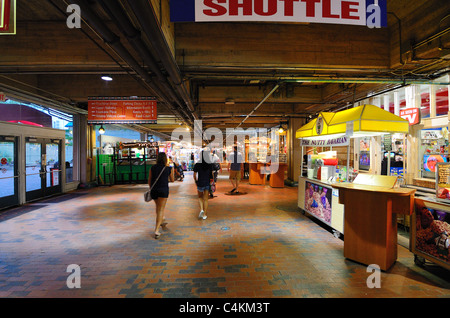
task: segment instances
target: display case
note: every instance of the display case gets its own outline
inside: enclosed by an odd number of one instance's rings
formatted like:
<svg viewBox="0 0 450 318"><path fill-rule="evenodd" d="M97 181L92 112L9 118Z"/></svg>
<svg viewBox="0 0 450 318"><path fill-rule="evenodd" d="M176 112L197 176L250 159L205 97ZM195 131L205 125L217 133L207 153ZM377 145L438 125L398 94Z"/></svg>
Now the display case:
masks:
<svg viewBox="0 0 450 318"><path fill-rule="evenodd" d="M445 128L433 129L425 129L421 131L421 141L419 149L419 158L421 161L421 178L427 178L434 179L436 170L435 169L437 163L444 162L448 162L448 130L444 127Z"/></svg>
<svg viewBox="0 0 450 318"><path fill-rule="evenodd" d="M415 262L419 265L424 265L427 260L445 268L450 270L450 241L449 237L450 233L450 204L436 200L438 199L427 197L416 197L414 213L412 217L412 227L410 239L410 251L414 254Z"/></svg>

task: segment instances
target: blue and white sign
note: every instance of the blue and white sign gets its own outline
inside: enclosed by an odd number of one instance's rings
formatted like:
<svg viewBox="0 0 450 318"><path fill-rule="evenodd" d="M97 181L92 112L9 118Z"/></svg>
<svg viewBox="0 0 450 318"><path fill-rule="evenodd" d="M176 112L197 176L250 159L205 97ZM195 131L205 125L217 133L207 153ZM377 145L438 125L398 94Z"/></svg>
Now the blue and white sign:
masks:
<svg viewBox="0 0 450 318"><path fill-rule="evenodd" d="M349 1L341 0L171 0L171 22L285 22L341 24L366 26L371 28L387 27L387 0L353 0Z"/></svg>

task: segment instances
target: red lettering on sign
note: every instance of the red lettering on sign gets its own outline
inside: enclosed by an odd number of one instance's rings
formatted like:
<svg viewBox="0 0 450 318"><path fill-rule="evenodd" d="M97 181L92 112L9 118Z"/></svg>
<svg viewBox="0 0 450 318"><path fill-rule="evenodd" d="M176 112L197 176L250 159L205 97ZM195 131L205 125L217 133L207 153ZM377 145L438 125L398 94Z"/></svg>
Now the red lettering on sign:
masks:
<svg viewBox="0 0 450 318"><path fill-rule="evenodd" d="M358 2L343 1L341 5L342 7L342 18L345 19L353 19L358 20L359 18L360 17L351 15L351 13L357 13L358 11L358 9L356 8L352 8L352 6L358 6Z"/></svg>
<svg viewBox="0 0 450 318"><path fill-rule="evenodd" d="M243 15L252 15L253 11L252 4L253 0L241 0L243 1L241 4L239 0L230 0L229 7L229 15L232 16L237 16L239 11L239 7L243 9Z"/></svg>
<svg viewBox="0 0 450 318"><path fill-rule="evenodd" d="M282 9L285 17L293 17L296 3L301 2L305 4L301 7L305 10L305 16L309 18L324 18L339 19L358 20L362 18L359 16L360 10L360 3L355 1L341 1L340 12L332 12L332 6L333 0L203 0L203 5L208 8L203 10L203 15L216 17L225 15L232 16L250 16L254 15L265 16L275 16L278 12L278 3L280 3L280 14ZM336 11L340 6L335 6ZM318 11L315 10L317 5Z"/></svg>
<svg viewBox="0 0 450 318"><path fill-rule="evenodd" d="M331 14L331 0L323 0L323 2L322 13L323 17L328 18L338 18L341 17L337 14Z"/></svg>
<svg viewBox="0 0 450 318"><path fill-rule="evenodd" d="M301 0L280 0L285 2L284 8L285 16L292 16L294 15L294 11L293 8L294 2L297 2Z"/></svg>
<svg viewBox="0 0 450 318"><path fill-rule="evenodd" d="M205 6L212 8L212 10L204 10L204 14L210 16L221 16L227 13L227 9L224 7L220 5L213 2L215 0L205 0L204 2ZM226 0L217 0L218 3L225 3L228 1Z"/></svg>
<svg viewBox="0 0 450 318"><path fill-rule="evenodd" d="M306 16L309 17L315 17L315 4L321 2L321 0L301 0L301 1L306 3Z"/></svg>
<svg viewBox="0 0 450 318"><path fill-rule="evenodd" d="M269 16L273 15L277 13L277 8L278 0L268 0L268 8L266 13L264 10L264 2L267 2L264 0L255 0L255 6L254 10L256 14L263 16Z"/></svg>

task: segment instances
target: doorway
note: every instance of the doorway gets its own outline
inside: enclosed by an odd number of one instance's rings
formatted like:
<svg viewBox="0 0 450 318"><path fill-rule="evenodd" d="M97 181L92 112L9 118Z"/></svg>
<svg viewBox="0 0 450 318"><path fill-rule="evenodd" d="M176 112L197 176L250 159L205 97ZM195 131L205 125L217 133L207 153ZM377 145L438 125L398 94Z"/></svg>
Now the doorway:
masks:
<svg viewBox="0 0 450 318"><path fill-rule="evenodd" d="M19 191L18 186L19 182L18 163L18 142L17 137L11 136L0 136L0 207L5 207L17 205L19 204Z"/></svg>
<svg viewBox="0 0 450 318"><path fill-rule="evenodd" d="M61 163L61 150L62 140L58 139L50 139L27 137L25 147L25 177L26 199L27 202L62 192L61 179L62 174Z"/></svg>

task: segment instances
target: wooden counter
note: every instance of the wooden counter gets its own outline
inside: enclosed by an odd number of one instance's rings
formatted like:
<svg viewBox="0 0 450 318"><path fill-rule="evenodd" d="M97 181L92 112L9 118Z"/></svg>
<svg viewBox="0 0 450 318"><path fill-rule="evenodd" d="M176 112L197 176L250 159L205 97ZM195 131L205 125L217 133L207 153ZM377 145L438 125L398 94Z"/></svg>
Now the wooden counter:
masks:
<svg viewBox="0 0 450 318"><path fill-rule="evenodd" d="M397 226L396 213L412 215L414 206L414 189L396 188L350 183L337 183L332 185L333 188L339 189L339 202L344 205L345 209L344 214L344 257L357 262L367 265L375 264L379 266L381 270L387 271L395 262L397 258Z"/></svg>
<svg viewBox="0 0 450 318"><path fill-rule="evenodd" d="M270 177L269 185L272 187L284 187L284 180L285 172L287 169L287 163L278 163L278 170L274 173L271 174L270 173L270 169L271 163L249 163L249 184L254 185L265 185L265 179L266 175L270 174ZM267 174L262 173L261 174L261 169L265 170Z"/></svg>
<svg viewBox="0 0 450 318"><path fill-rule="evenodd" d="M285 173L287 169L287 164L285 163L278 163L278 168L277 172L271 174L270 176L269 185L272 187L279 188L283 188L284 186Z"/></svg>
<svg viewBox="0 0 450 318"><path fill-rule="evenodd" d="M265 183L265 174L261 174L260 170L262 166L263 167L264 167L264 163L249 163L249 184L254 185L264 185Z"/></svg>

